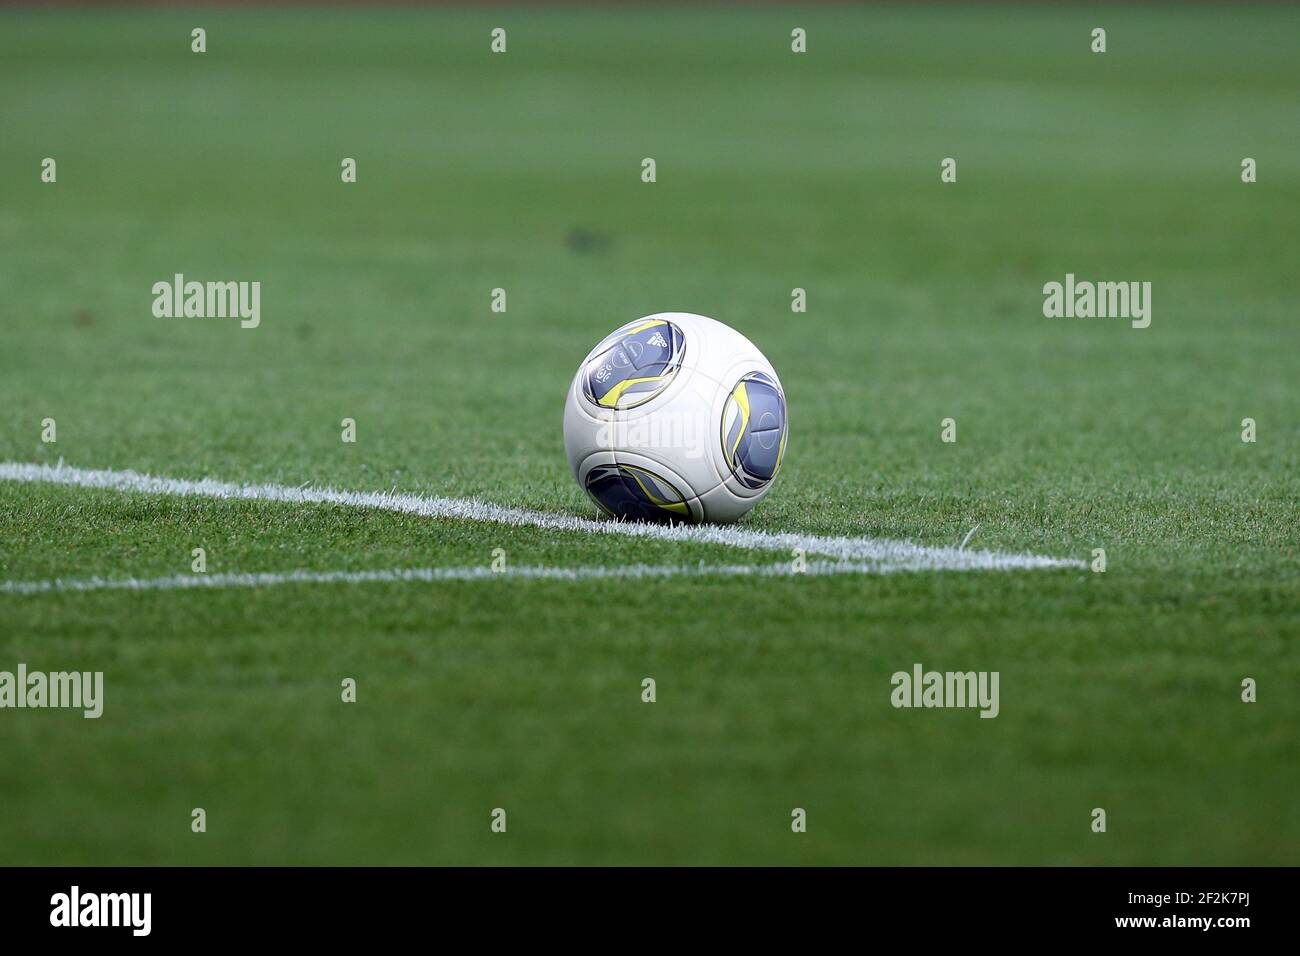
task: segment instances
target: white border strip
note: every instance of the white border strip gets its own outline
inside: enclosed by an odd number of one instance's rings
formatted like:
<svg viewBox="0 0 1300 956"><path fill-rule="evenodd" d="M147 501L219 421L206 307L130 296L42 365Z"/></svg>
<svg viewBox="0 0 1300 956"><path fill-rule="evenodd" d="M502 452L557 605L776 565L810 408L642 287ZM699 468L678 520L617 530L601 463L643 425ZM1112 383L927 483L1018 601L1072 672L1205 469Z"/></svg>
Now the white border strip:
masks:
<svg viewBox="0 0 1300 956"><path fill-rule="evenodd" d="M0 464L0 480L51 484L149 494L366 508L445 519L534 527L564 532L623 536L793 554L796 548L808 555L833 558L843 562L865 562L902 570L1002 570L1085 567L1082 560L944 547L927 547L896 540L766 532L733 526L703 525L667 525L594 520L570 515L507 507L476 500L378 492L356 492L265 484L235 484L212 479L190 480L153 476L129 470L92 469L8 462Z"/></svg>
<svg viewBox="0 0 1300 956"><path fill-rule="evenodd" d="M622 567L586 567L508 566L497 571L485 566L398 569L348 572L298 570L287 572L191 574L151 578L101 578L0 581L0 594L32 595L56 592L121 591L135 592L235 588L256 588L293 584L344 584L470 581L521 579L573 581L689 577L785 577L851 574L887 574L911 569L898 565L868 563L812 561L800 572L789 562L755 565L634 565Z"/></svg>

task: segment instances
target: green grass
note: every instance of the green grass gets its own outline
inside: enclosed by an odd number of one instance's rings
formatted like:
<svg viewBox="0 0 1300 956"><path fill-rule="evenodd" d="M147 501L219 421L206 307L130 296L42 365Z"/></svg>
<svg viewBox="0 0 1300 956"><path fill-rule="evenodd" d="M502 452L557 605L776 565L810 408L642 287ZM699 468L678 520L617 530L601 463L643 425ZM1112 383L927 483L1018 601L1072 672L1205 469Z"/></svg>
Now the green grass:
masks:
<svg viewBox="0 0 1300 956"><path fill-rule="evenodd" d="M611 328L645 313L684 308L739 326L775 363L789 397L793 432L782 478L747 526L955 544L978 522L973 546L1083 557L1104 546L1109 570L755 581L521 582L0 596L0 668L105 670L105 717L0 710L0 863L897 863L1300 864L1300 661L1300 448L1295 217L1300 191L1296 9L938 7L793 10L4 12L0 33L0 460L456 495L589 515L560 444L562 395L580 357ZM200 545L213 572L483 565L500 546L515 565L770 560L727 551L317 508L176 500L0 482L0 579L183 574ZM263 326L151 317L151 285L174 274L263 282ZM919 661L929 668L1001 672L1001 715L892 709L889 676ZM1043 318L1041 286L1065 276L1153 282L1153 324ZM576 252L565 239L576 228L607 236L607 244ZM488 54L488 29L509 28L509 54ZM791 26L808 28L810 53L788 53ZM1107 27L1110 53L1087 52L1095 25ZM208 28L208 54L189 53L192 26ZM358 159L359 183L339 183L341 157ZM37 181L42 157L58 159L58 184ZM1258 159L1260 182L1240 183L1241 157ZM944 156L958 158L958 184L938 182ZM343 676L359 681L358 704L338 701ZM488 311L492 288L508 289L508 314ZM789 833L794 806L809 810L808 833ZM808 289L808 314L789 312L793 287ZM357 419L358 444L339 442L342 417ZM657 158L658 183L639 182L642 157ZM509 811L507 835L487 829L496 806ZM1259 681L1259 703L1239 702L1245 676ZM43 418L58 420L58 444L39 442ZM939 442L943 417L958 420L957 444ZM658 703L639 702L644 676L658 680ZM1109 812L1108 834L1088 830L1096 806ZM1240 442L1242 418L1258 420L1258 443ZM208 833L188 831L196 806L208 810Z"/></svg>

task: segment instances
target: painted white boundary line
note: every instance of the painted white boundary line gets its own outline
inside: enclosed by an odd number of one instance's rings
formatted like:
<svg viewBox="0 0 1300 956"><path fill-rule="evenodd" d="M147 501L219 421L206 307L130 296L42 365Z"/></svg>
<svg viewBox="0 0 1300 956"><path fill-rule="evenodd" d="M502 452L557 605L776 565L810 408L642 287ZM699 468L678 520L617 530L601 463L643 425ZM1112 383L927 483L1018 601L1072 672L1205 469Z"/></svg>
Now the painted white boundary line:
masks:
<svg viewBox="0 0 1300 956"><path fill-rule="evenodd" d="M910 570L900 565L845 562L809 561L804 572L796 572L790 562L756 565L634 565L622 567L585 567L509 566L496 572L485 566L398 569L348 572L298 570L280 573L223 573L180 575L151 578L100 578L0 581L0 594L32 595L52 592L197 590L223 588L255 588L280 585L334 583L346 584L465 581L481 581L497 579L530 579L571 581L689 577L783 577L852 574L884 574Z"/></svg>
<svg viewBox="0 0 1300 956"><path fill-rule="evenodd" d="M873 564L873 570L1006 570L1087 566L1082 560L1034 555L920 546L907 541L767 532L732 526L702 525L664 525L595 520L555 513L506 507L472 499L461 499L381 492L356 492L265 484L235 484L212 479L195 480L173 479L134 472L10 462L0 463L0 480L63 485L149 494L368 508L445 519L486 522L567 532L638 537L656 540L705 544L789 554L800 548L806 555Z"/></svg>

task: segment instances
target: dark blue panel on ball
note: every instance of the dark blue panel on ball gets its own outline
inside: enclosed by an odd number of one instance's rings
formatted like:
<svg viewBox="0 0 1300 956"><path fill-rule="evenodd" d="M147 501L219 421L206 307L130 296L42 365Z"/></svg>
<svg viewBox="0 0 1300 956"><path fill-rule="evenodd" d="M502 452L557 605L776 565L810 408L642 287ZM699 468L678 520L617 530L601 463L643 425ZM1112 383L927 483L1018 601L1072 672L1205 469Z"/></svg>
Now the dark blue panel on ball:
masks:
<svg viewBox="0 0 1300 956"><path fill-rule="evenodd" d="M777 383L765 374L755 372L743 378L732 391L724 424L726 430L723 436L724 453L734 475L749 488L757 489L771 481L778 471L784 451L787 425L785 399Z"/></svg>
<svg viewBox="0 0 1300 956"><path fill-rule="evenodd" d="M689 509L679 493L662 478L643 469L615 464L594 466L586 477L586 489L595 501L610 515L625 520L662 521L688 521L692 519Z"/></svg>
<svg viewBox="0 0 1300 956"><path fill-rule="evenodd" d="M684 342L681 330L665 320L649 320L634 327L588 361L585 368L584 387L588 398L604 408L628 408L646 402L670 383L680 364Z"/></svg>

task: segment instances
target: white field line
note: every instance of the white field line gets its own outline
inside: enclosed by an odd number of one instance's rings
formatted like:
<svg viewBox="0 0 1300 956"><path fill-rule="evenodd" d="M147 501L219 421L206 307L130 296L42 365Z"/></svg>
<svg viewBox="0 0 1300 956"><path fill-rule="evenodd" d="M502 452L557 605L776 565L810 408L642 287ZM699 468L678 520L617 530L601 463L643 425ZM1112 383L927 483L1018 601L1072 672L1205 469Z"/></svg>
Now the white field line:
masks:
<svg viewBox="0 0 1300 956"><path fill-rule="evenodd" d="M0 480L51 484L148 494L366 508L444 519L481 522L601 535L613 535L783 553L791 557L797 548L807 555L872 566L873 571L900 570L1004 570L1085 567L1085 562L1076 559L917 545L907 541L858 537L832 537L793 533L776 533L731 526L705 525L664 525L588 519L569 515L502 506L476 500L381 492L358 492L267 484L235 484L212 479L192 480L158 477L127 470L93 469L10 462L0 463Z"/></svg>
<svg viewBox="0 0 1300 956"><path fill-rule="evenodd" d="M466 581L525 579L571 581L689 577L783 577L852 574L883 574L909 570L902 566L871 563L815 561L808 562L804 571L795 571L791 562L755 565L635 565L619 567L586 567L508 566L496 572L485 566L423 568L359 571L323 571L297 570L288 572L191 574L148 578L100 578L0 581L0 594L32 595L52 592L197 590L223 588L254 588L292 584L345 584Z"/></svg>

